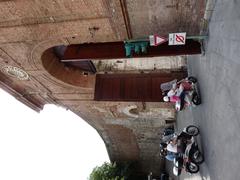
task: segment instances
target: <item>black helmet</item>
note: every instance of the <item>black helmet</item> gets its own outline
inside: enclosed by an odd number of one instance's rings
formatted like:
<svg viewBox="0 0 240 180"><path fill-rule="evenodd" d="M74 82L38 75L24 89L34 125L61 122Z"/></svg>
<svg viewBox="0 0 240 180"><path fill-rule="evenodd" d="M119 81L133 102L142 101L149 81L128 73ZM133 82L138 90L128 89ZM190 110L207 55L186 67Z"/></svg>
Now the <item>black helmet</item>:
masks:
<svg viewBox="0 0 240 180"><path fill-rule="evenodd" d="M167 143L163 142L161 142L160 145L160 149L163 149L167 147Z"/></svg>

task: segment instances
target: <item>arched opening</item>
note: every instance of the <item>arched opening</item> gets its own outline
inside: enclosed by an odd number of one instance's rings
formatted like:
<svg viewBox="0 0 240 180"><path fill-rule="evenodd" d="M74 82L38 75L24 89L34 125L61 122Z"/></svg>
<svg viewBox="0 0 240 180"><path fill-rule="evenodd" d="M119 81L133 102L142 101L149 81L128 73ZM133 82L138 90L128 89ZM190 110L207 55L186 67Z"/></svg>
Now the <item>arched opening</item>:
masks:
<svg viewBox="0 0 240 180"><path fill-rule="evenodd" d="M60 61L60 57L59 54L56 53L56 49L54 48L49 48L51 49L47 49L42 55L42 62L44 67L51 75L59 80L69 84L72 85L85 88L93 88L94 86L95 75L92 74L85 71L81 69L76 66L72 66L67 64L65 64Z"/></svg>
<svg viewBox="0 0 240 180"><path fill-rule="evenodd" d="M0 125L1 135L0 142L2 146L0 152L0 166L3 170L0 175L0 179L23 179L27 180L34 179L56 179L60 180L67 179L87 179L89 176L93 168L101 164L106 161L109 162L109 156L103 140L96 130L75 114L60 107L56 107L55 105L46 105L40 114L33 111L0 89L0 96L1 100L0 105L2 118L0 120ZM14 108L14 113L11 112Z"/></svg>

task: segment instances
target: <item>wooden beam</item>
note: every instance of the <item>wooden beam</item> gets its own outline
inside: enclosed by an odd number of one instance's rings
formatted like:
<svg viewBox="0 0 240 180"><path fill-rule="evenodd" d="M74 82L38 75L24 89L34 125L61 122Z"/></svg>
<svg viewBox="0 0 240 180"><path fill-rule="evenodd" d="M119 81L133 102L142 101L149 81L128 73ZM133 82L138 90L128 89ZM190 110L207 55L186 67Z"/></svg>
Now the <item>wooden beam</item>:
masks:
<svg viewBox="0 0 240 180"><path fill-rule="evenodd" d="M62 61L76 60L77 61L84 60L89 59L87 60L102 59L106 60L109 59L118 59L127 58L125 55L125 50L124 43L122 42L107 42L105 43L92 43L76 45L71 45L67 47L63 57ZM132 57L137 57L142 58L146 57L167 56L189 55L194 54L200 54L201 52L201 46L199 42L198 41L190 40L186 40L186 45L174 46L169 46L167 42L158 46L149 46L147 49L147 53L142 53L138 54L134 53Z"/></svg>

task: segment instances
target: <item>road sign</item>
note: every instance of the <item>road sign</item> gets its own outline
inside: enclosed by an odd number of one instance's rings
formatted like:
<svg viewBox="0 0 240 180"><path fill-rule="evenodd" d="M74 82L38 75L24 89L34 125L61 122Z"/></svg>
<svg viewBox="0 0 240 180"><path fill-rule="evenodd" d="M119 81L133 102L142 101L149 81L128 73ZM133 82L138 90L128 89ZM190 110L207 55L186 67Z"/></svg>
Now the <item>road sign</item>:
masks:
<svg viewBox="0 0 240 180"><path fill-rule="evenodd" d="M162 37L158 35L150 35L149 38L150 42L150 46L157 46L167 41L168 41L168 39L164 37Z"/></svg>
<svg viewBox="0 0 240 180"><path fill-rule="evenodd" d="M168 38L169 45L185 45L186 37L186 32L181 32L183 33L170 33L169 36L169 40Z"/></svg>

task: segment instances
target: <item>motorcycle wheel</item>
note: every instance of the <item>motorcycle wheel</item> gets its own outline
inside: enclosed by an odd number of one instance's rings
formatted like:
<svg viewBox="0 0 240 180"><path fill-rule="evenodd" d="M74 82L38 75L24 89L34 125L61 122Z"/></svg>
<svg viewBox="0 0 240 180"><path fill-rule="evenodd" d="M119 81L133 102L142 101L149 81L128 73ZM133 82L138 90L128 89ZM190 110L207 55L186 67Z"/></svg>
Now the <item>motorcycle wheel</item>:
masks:
<svg viewBox="0 0 240 180"><path fill-rule="evenodd" d="M193 125L189 125L186 129L186 131L189 135L193 136L197 136L199 133L199 128Z"/></svg>
<svg viewBox="0 0 240 180"><path fill-rule="evenodd" d="M201 99L197 93L195 92L194 91L192 98L192 102L196 105L200 105L201 103Z"/></svg>
<svg viewBox="0 0 240 180"><path fill-rule="evenodd" d="M204 159L202 153L198 150L197 150L192 154L191 159L194 163L199 164L203 163Z"/></svg>
<svg viewBox="0 0 240 180"><path fill-rule="evenodd" d="M191 161L187 167L186 167L188 172L193 173L197 173L199 170L199 165L196 164L192 162Z"/></svg>
<svg viewBox="0 0 240 180"><path fill-rule="evenodd" d="M197 83L197 78L196 78L192 76L190 76L189 78L188 76L188 81L192 82L193 83Z"/></svg>

